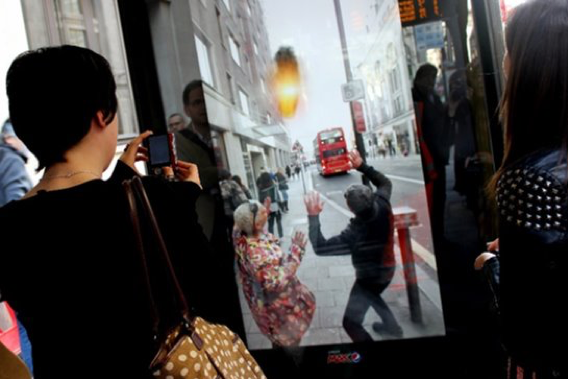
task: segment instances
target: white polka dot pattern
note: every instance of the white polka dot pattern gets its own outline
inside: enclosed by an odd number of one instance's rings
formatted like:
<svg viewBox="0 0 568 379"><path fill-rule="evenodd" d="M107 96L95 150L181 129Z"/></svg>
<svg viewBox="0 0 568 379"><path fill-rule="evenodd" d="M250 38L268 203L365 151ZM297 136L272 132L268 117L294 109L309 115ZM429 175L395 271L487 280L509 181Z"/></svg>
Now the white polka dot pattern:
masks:
<svg viewBox="0 0 568 379"><path fill-rule="evenodd" d="M167 339L169 343L163 360L154 366L152 373L154 377L162 379L177 379L181 378L202 379L266 379L261 369L238 336L223 325L210 324L200 318L195 318L194 323L194 329L199 337L193 338L188 335L177 336L177 332L171 334Z"/></svg>

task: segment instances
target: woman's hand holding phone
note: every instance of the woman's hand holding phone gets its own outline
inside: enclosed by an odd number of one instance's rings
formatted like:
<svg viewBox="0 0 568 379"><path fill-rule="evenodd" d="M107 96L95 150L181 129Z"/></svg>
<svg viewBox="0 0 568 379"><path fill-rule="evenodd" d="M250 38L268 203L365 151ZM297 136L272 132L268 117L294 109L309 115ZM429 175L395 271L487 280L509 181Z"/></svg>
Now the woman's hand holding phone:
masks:
<svg viewBox="0 0 568 379"><path fill-rule="evenodd" d="M136 173L140 174L135 166L135 162L144 161L148 161L148 150L142 146L143 141L154 133L152 131L148 130L137 137L127 144L125 149L123 153L118 159L133 169Z"/></svg>

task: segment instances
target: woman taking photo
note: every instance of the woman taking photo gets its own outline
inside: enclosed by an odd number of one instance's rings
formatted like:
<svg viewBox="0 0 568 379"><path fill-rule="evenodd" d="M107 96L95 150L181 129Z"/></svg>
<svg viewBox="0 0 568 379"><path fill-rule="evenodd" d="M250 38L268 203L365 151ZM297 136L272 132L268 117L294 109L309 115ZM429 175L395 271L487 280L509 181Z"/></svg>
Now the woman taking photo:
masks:
<svg viewBox="0 0 568 379"><path fill-rule="evenodd" d="M34 378L102 378L109 377L148 378L148 366L155 352L150 311L140 261L136 248L128 204L121 182L138 174L134 167L135 160L146 160L146 150L139 146L151 133L147 132L136 138L127 146L109 180L102 181L102 174L109 166L116 152L118 128L116 85L108 62L97 53L80 47L62 46L39 49L19 55L9 68L6 81L11 120L18 135L39 161L39 169L45 168L43 178L22 200L10 202L0 209L0 228L4 236L0 257L0 292L16 311L28 332L33 349ZM205 287L209 255L207 242L197 222L195 202L201 191L196 165L180 162L174 169L179 183L147 176L143 180L186 295L199 314L211 319L209 297L200 290L201 296L193 296L190 289ZM174 308L167 291L156 292L155 296L167 323Z"/></svg>
<svg viewBox="0 0 568 379"><path fill-rule="evenodd" d="M502 114L505 127L505 154L502 164L493 180L493 188L496 193L499 215L499 261L485 253L475 263L479 269L483 260L490 258L491 263L485 263L486 269L500 264L499 286L497 293L502 324L503 343L508 355L508 378L568 378L566 367L568 360L566 345L568 334L568 209L567 183L568 179L567 156L568 132L568 2L564 0L532 0L516 8L506 28L506 54L504 65L507 82L502 105Z"/></svg>

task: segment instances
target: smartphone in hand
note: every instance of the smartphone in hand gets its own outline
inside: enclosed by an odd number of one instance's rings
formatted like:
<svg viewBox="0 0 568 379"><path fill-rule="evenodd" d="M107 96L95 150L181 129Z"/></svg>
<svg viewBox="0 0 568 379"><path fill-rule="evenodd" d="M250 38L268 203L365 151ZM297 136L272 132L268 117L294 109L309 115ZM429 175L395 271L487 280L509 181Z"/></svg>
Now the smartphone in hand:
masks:
<svg viewBox="0 0 568 379"><path fill-rule="evenodd" d="M147 165L148 173L152 175L161 175L162 168L168 166L173 167L176 163L177 158L175 151L175 139L174 134L170 133L165 134L151 135L144 142L145 146L148 150L148 158Z"/></svg>

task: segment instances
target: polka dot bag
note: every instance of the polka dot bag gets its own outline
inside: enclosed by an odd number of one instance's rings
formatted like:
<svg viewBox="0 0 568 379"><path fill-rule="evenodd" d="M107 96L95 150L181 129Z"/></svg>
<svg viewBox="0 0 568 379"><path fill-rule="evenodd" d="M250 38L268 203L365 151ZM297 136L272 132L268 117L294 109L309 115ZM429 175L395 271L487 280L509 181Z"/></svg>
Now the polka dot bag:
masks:
<svg viewBox="0 0 568 379"><path fill-rule="evenodd" d="M211 324L200 318L196 317L193 324L194 331L190 334L179 329L171 333L152 364L152 374L157 378L171 379L186 378L213 379L217 378L232 379L266 379L261 369L249 352L240 338L224 325Z"/></svg>
<svg viewBox="0 0 568 379"><path fill-rule="evenodd" d="M150 371L155 378L174 379L182 378L195 379L266 379L263 372L238 335L234 333L224 325L212 324L199 317L190 317L189 308L174 271L161 233L142 183L139 176L123 183L129 204L136 244L140 254L153 321L154 336L160 342L160 319L151 288L148 268L146 260L146 246L144 242L149 240L144 238L140 224L141 219L147 221L151 236L155 243L147 244L151 246L156 246L165 261L183 321L163 339L154 358L149 367ZM142 218L139 217L138 206L143 210Z"/></svg>

